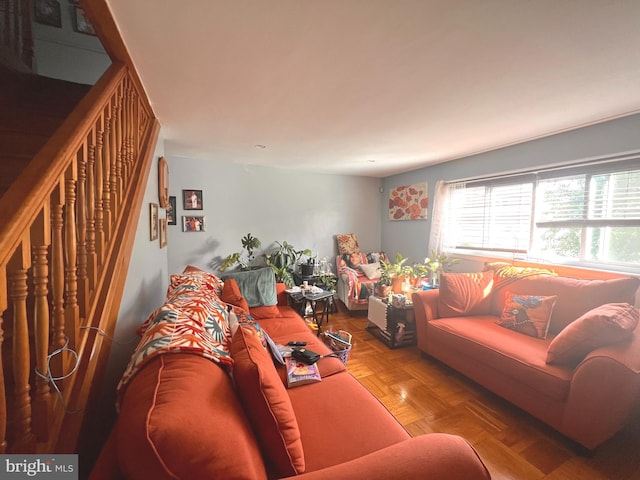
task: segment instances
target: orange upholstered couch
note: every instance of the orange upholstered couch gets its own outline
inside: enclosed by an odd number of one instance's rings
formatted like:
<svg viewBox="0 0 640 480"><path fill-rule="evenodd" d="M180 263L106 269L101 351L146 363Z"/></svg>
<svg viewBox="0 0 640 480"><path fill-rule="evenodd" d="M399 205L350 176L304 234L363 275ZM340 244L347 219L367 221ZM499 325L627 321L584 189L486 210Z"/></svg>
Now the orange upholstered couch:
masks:
<svg viewBox="0 0 640 480"><path fill-rule="evenodd" d="M330 478L334 479L431 478L480 479L491 477L474 449L461 436L433 434L412 438L380 402L346 371L345 366L338 358L322 358L318 364L323 381L289 389L284 386L284 371L276 367L271 357L251 328L240 326L233 336L230 349L233 365L231 372L203 356L186 353L158 355L135 374L128 384L121 401L119 418L91 474L91 479L242 479L279 478L294 476L311 479ZM275 308L257 311L261 328L277 343L284 344L293 340L306 341L310 349L323 354L331 352L310 330L303 320L287 303L284 287L278 284L278 302Z"/></svg>
<svg viewBox="0 0 640 480"><path fill-rule="evenodd" d="M522 269L520 275L502 276L492 270L471 274L446 274L442 276L440 290L421 291L412 295L415 314L418 346L421 351L436 358L521 408L588 449L593 449L614 435L623 426L640 394L640 329L636 328L638 319L637 296L640 280L636 278L622 278L607 280L585 280L554 276ZM541 309L547 308L550 320L546 325L530 312L531 321L522 316L526 302L536 300Z"/></svg>

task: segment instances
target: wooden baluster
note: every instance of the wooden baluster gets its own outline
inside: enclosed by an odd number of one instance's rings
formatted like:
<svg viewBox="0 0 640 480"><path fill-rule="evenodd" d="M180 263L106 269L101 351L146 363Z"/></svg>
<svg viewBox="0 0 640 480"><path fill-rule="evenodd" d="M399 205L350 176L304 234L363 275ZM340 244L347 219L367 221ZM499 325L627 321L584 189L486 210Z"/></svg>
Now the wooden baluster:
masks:
<svg viewBox="0 0 640 480"><path fill-rule="evenodd" d="M37 371L46 377L50 376L47 363L49 343L50 325L48 295L48 249L51 242L51 223L49 202L46 202L32 227L33 277L35 302L34 313L34 331L35 359ZM52 417L52 405L48 379L37 375L35 382L36 389L33 401L33 430L39 441L48 441L49 428Z"/></svg>
<svg viewBox="0 0 640 480"><path fill-rule="evenodd" d="M106 245L110 243L112 227L111 196L110 189L111 144L111 101L107 105L104 118L104 132L102 168L103 168L102 177L103 182L102 189L102 199L103 225Z"/></svg>
<svg viewBox="0 0 640 480"><path fill-rule="evenodd" d="M9 265L9 296L11 300L13 309L13 343L12 356L15 410L15 439L10 451L18 453L33 451L35 440L31 427L31 400L29 394L30 389L29 378L31 369L29 345L29 336L27 310L27 298L28 294L27 279L27 270L30 266L30 255L29 238L28 232L14 255Z"/></svg>
<svg viewBox="0 0 640 480"><path fill-rule="evenodd" d="M2 353L4 340L4 331L2 327L3 323L3 315L8 306L6 269L3 265L0 269L0 379L3 379L0 382L0 454L5 454L7 450L7 442L6 438L7 424L7 401L4 378L5 378L3 357Z"/></svg>
<svg viewBox="0 0 640 480"><path fill-rule="evenodd" d="M117 173L118 152L117 139L118 120L119 110L117 96L117 88L111 100L112 107L111 120L110 147L110 160L109 171L111 208L112 220L115 224L117 220L119 213L118 178Z"/></svg>
<svg viewBox="0 0 640 480"><path fill-rule="evenodd" d="M14 0L13 17L13 38L11 41L12 52L16 57L20 58L20 23L20 19L19 0Z"/></svg>
<svg viewBox="0 0 640 480"><path fill-rule="evenodd" d="M64 223L63 218L63 207L65 200L63 185L59 185L54 191L51 197L51 224L52 228L51 249L51 272L50 270L52 297L52 315L53 325L52 350L58 349L66 345L65 326L64 299L64 253L63 230ZM53 376L58 377L62 375L64 371L64 363L62 354L52 357L51 368Z"/></svg>
<svg viewBox="0 0 640 480"><path fill-rule="evenodd" d="M4 25L2 41L2 45L6 47L10 46L11 17L10 6L10 0L2 0L3 5L4 17Z"/></svg>
<svg viewBox="0 0 640 480"><path fill-rule="evenodd" d="M95 240L97 260L97 265L102 265L104 260L105 250L104 222L103 203L103 147L104 129L103 130L104 112L98 119L96 127L97 129L95 165L94 171L95 175L95 179L94 183L95 189Z"/></svg>
<svg viewBox="0 0 640 480"><path fill-rule="evenodd" d="M133 170L134 158L133 146L134 128L134 114L133 97L134 93L130 78L127 76L127 117L126 121L127 123L127 138L126 142L127 160L130 169Z"/></svg>
<svg viewBox="0 0 640 480"><path fill-rule="evenodd" d="M77 154L78 175L76 208L77 220L77 244L78 296L79 314L81 318L86 318L89 296L89 285L87 275L87 247L86 243L87 225L86 219L87 215L86 178L87 158L87 145L85 141L81 146Z"/></svg>
<svg viewBox="0 0 640 480"><path fill-rule="evenodd" d="M96 199L95 186L95 175L96 129L94 126L89 133L89 138L88 155L86 169L86 197L87 209L86 213L87 221L87 237L86 241L87 245L87 272L89 289L92 293L97 281L96 231L95 218Z"/></svg>
<svg viewBox="0 0 640 480"><path fill-rule="evenodd" d="M128 185L130 180L131 170L130 158L128 150L130 119L130 91L128 77L123 78L123 102L122 125L122 140L121 151L123 163L123 176L125 185Z"/></svg>
<svg viewBox="0 0 640 480"><path fill-rule="evenodd" d="M65 180L64 236L65 258L65 302L64 306L65 316L65 332L69 340L69 344L71 348L76 348L78 339L79 327L79 310L77 302L77 229L75 213L76 193L76 181L77 173L75 170L75 164L72 163L66 173Z"/></svg>
<svg viewBox="0 0 640 480"><path fill-rule="evenodd" d="M122 209L123 191L123 176L125 172L123 169L122 145L123 141L123 116L124 112L123 97L123 87L121 82L117 90L118 94L117 98L118 104L118 112L116 126L116 172L115 170L116 178L116 194L118 201L118 210Z"/></svg>

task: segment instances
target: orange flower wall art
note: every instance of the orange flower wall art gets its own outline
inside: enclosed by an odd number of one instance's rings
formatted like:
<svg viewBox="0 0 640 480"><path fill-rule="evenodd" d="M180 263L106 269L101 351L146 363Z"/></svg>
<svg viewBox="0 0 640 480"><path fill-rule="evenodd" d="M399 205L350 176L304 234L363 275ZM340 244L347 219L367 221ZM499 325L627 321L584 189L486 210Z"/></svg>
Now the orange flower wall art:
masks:
<svg viewBox="0 0 640 480"><path fill-rule="evenodd" d="M390 190L389 203L389 220L415 220L427 218L428 196L428 191L427 182L423 182L414 184L396 187Z"/></svg>

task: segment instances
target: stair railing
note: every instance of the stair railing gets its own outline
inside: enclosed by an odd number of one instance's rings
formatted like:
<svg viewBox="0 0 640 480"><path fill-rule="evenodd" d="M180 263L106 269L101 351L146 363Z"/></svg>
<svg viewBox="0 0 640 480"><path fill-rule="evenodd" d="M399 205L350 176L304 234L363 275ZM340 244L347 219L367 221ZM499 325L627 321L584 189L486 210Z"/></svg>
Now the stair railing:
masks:
<svg viewBox="0 0 640 480"><path fill-rule="evenodd" d="M141 203L159 127L143 92L123 64L113 64L85 97L0 200L0 373L5 381L0 383L0 453L71 452L86 408L93 376L98 368L104 338L102 332L113 333Z"/></svg>
<svg viewBox="0 0 640 480"><path fill-rule="evenodd" d="M4 53L14 66L21 66L28 71L32 71L33 57L33 36L31 22L31 4L30 0L0 0L0 54Z"/></svg>

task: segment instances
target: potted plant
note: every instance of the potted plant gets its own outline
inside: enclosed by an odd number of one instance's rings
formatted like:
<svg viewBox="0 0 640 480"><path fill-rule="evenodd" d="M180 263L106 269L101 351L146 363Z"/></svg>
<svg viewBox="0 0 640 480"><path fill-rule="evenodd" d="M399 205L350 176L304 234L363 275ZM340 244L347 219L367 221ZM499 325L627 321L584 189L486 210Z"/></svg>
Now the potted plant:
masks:
<svg viewBox="0 0 640 480"><path fill-rule="evenodd" d="M222 273L234 265L238 264L241 270L248 270L255 267L253 263L255 259L255 251L262 245L259 239L250 233L241 238L241 240L243 251L233 253L224 258L219 268Z"/></svg>
<svg viewBox="0 0 640 480"><path fill-rule="evenodd" d="M310 249L296 250L294 246L285 241L281 242L276 242L276 248L269 253L265 255L265 263L272 268L275 274L277 281L284 283L289 287L294 286L293 269L300 257L304 255L311 257L312 253Z"/></svg>
<svg viewBox="0 0 640 480"><path fill-rule="evenodd" d="M318 281L321 287L331 292L335 291L336 286L337 282L337 277L333 273L329 272L330 273L321 273Z"/></svg>
<svg viewBox="0 0 640 480"><path fill-rule="evenodd" d="M430 284L435 287L439 285L440 281L440 274L447 271L453 265L459 263L459 259L453 258L454 259L449 258L446 254L437 252L434 249L431 253L431 257L426 257L423 264L430 274Z"/></svg>
<svg viewBox="0 0 640 480"><path fill-rule="evenodd" d="M402 293L402 285L407 277L411 275L413 271L411 266L403 265L408 261L408 257L404 257L399 251L396 255L394 263L382 261L381 259L380 264L382 272L380 281L385 283L389 282L394 293Z"/></svg>
<svg viewBox="0 0 640 480"><path fill-rule="evenodd" d="M304 249L306 250L302 251L300 257L307 256L306 260L299 262L300 267L300 271L302 276L310 276L314 274L315 258L316 258L309 249Z"/></svg>

